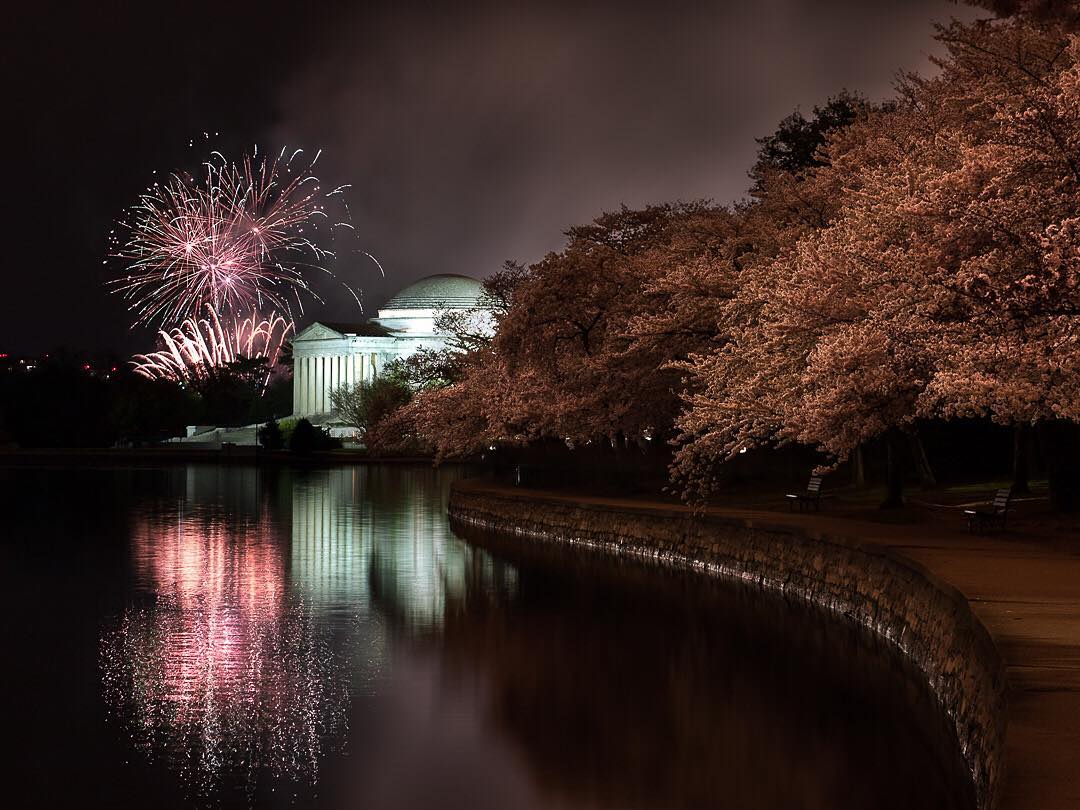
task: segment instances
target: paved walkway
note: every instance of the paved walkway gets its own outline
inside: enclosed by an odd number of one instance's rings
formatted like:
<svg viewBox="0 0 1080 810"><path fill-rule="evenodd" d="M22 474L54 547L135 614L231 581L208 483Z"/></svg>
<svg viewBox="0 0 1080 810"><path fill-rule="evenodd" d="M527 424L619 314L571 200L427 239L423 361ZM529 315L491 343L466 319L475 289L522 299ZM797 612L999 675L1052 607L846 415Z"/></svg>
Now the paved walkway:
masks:
<svg viewBox="0 0 1080 810"><path fill-rule="evenodd" d="M1073 544L1024 537L1022 519L1019 526L994 536L972 536L965 531L961 514L950 513L916 525L887 525L832 515L724 508L712 508L710 513L784 524L884 545L918 562L966 595L973 609L993 637L1006 662L1010 687L1005 759L1006 774L1000 795L999 810L1060 810L1080 808L1080 536ZM535 491L539 495L574 502L685 512L685 506L643 500L581 496Z"/></svg>

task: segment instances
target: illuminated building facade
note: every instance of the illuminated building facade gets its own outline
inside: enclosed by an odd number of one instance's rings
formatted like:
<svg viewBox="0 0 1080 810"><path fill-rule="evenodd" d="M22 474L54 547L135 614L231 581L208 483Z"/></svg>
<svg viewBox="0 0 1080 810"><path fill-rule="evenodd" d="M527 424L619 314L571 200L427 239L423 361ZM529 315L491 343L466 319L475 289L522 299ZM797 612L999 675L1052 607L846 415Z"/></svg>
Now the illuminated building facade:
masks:
<svg viewBox="0 0 1080 810"><path fill-rule="evenodd" d="M421 348L439 350L445 346L445 338L436 331L435 322L439 312L449 310L480 310L481 282L467 276L444 274L424 278L398 292L378 312L378 317L359 323L315 322L297 334L293 341L294 379L293 416L310 418L326 416L331 412L330 392L341 386L371 379L391 361L411 355Z"/></svg>

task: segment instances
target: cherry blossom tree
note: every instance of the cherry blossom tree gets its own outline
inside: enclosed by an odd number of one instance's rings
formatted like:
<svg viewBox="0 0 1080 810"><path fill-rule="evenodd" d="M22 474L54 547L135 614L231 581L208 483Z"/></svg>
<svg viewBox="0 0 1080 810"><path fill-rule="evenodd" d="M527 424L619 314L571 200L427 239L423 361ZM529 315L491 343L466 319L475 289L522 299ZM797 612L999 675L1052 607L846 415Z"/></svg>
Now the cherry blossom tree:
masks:
<svg viewBox="0 0 1080 810"><path fill-rule="evenodd" d="M1060 437L1077 418L1077 276L1071 257L1075 246L1077 102L1076 46L1059 32L1010 22L945 28L940 34L950 51L934 80L908 79L900 105L849 128L828 150L845 150L813 173L815 182L842 188L827 226L812 230L744 274L734 303L750 315L725 348L694 361L689 370L699 384L680 423L687 441L679 460L684 476L701 478L702 461L768 442L803 441L841 459L870 438L888 436L894 446L899 434L919 418L969 416L1038 425ZM1052 486L1064 480L1050 461Z"/></svg>
<svg viewBox="0 0 1080 810"><path fill-rule="evenodd" d="M866 140L883 111L862 105L847 127L821 128L821 141L812 161L805 159L789 171L765 158L754 167L754 201L744 208L732 264L722 262L700 270L707 276L712 269L729 291L711 301L712 319L722 337L709 349L690 354L678 367L684 372L684 409L679 418L680 445L672 471L690 496L705 496L719 481L722 462L747 449L793 441L816 441L794 427L803 370L814 343L813 319L850 318L850 313L828 310L845 307L846 288L835 278L834 299L824 297L824 308L817 303L818 281L814 281L814 301L809 301L803 273L789 258L800 241L826 228L838 212L846 185L856 181L859 167L867 162ZM701 306L684 298L680 303Z"/></svg>
<svg viewBox="0 0 1080 810"><path fill-rule="evenodd" d="M503 319L493 345L520 398L531 403L525 436L578 442L607 441L619 446L667 433L678 410L678 372L664 367L671 350L657 341L635 344L628 325L640 314L657 308L650 285L661 270L646 257L671 244L677 233L686 234L688 221L706 218L708 207L702 204L670 204L638 210L624 209L598 217L593 223L569 230L567 248L549 255L531 268L529 278L518 288L514 304ZM514 421L508 412L503 421Z"/></svg>
<svg viewBox="0 0 1080 810"><path fill-rule="evenodd" d="M482 453L494 443L524 443L530 438L525 426L530 420L531 410L527 399L519 396L492 344L494 334L514 303L517 289L529 277L529 269L509 260L503 267L484 281L482 299L485 312L491 319L490 329L476 330L473 312L460 319L450 314L439 319L439 329L448 335L448 347L440 351L419 352L395 365L394 371L411 386L415 393L412 400L380 422L370 438L382 453L433 453L438 461L448 458Z"/></svg>
<svg viewBox="0 0 1080 810"><path fill-rule="evenodd" d="M443 456L483 451L488 446L546 441L629 443L679 434L673 472L690 494L704 494L715 483L718 464L749 448L797 443L817 448L836 464L870 442L884 440L894 462L906 453L920 421L979 417L1036 431L1042 438L1056 503L1067 506L1077 489L1076 460L1080 451L1080 42L1062 19L1038 10L1053 3L996 4L1016 18L939 29L946 51L935 77L905 76L896 101L877 106L845 94L814 110L814 119L791 116L762 145L750 200L733 206L671 204L609 213L569 232L565 248L508 277L494 338L464 334L451 371L399 412L399 435L420 438ZM898 501L901 477L891 464L890 501Z"/></svg>

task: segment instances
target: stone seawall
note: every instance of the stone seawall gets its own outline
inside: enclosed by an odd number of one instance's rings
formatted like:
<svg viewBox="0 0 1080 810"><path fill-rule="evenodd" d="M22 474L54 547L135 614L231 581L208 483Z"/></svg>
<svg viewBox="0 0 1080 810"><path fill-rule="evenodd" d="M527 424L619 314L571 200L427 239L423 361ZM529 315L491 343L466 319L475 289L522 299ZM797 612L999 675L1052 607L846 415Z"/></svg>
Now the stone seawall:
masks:
<svg viewBox="0 0 1080 810"><path fill-rule="evenodd" d="M818 605L865 627L898 648L925 675L929 687L952 722L973 781L979 809L994 808L1002 775L1006 708L1005 666L987 631L972 613L965 597L916 563L886 547L808 531L776 521L694 514L678 507L617 505L576 501L568 497L460 480L451 490L448 512L453 522L537 541L575 544L757 584L762 588Z"/></svg>

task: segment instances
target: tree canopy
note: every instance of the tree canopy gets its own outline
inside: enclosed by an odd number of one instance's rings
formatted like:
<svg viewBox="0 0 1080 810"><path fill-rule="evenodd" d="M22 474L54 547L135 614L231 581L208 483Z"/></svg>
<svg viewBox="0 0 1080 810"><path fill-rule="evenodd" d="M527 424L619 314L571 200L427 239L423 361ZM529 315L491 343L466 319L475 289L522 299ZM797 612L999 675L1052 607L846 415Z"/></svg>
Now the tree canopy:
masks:
<svg viewBox="0 0 1080 810"><path fill-rule="evenodd" d="M506 277L493 338L458 340L448 361L452 369L404 408L410 434L428 441L442 456L473 452L491 444L521 445L541 441L619 446L674 442L673 476L686 493L708 493L724 463L751 449L795 443L817 449L830 467L870 442L916 432L919 422L977 418L1033 427L1057 438L1046 446L1067 446L1080 420L1080 113L1080 46L1063 3L990 3L1008 19L942 26L937 34L945 49L935 77L903 76L894 99L877 104L843 91L804 116L797 110L759 142L750 199L729 207L703 202L661 204L610 212L568 231L565 247ZM1048 462L1055 491L1077 486L1056 462Z"/></svg>

